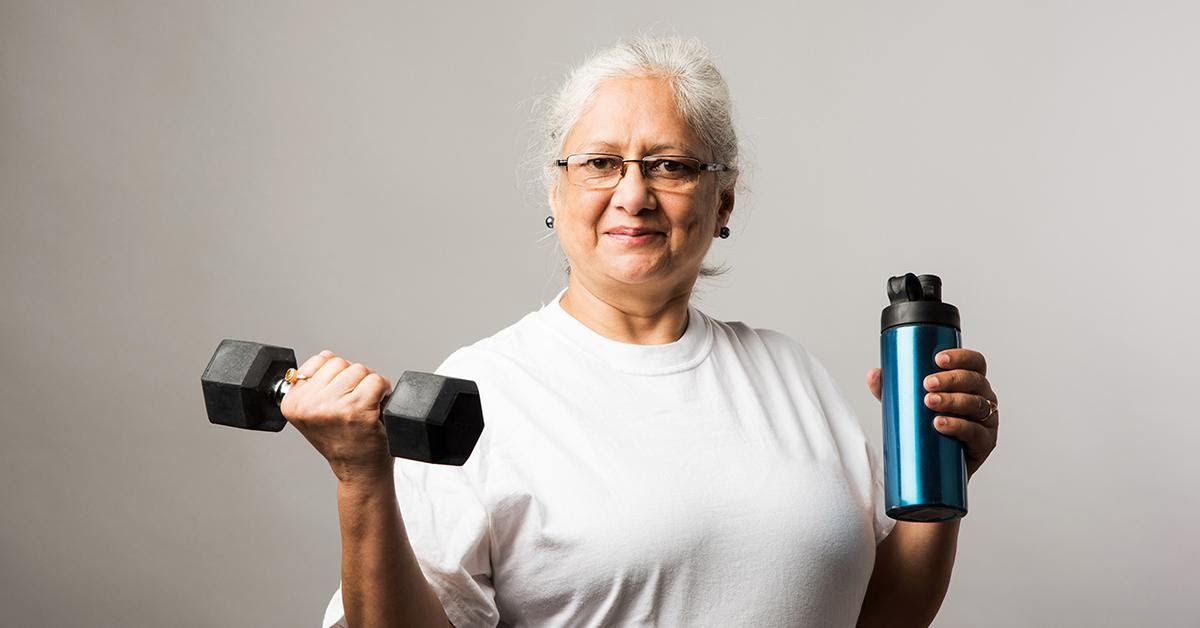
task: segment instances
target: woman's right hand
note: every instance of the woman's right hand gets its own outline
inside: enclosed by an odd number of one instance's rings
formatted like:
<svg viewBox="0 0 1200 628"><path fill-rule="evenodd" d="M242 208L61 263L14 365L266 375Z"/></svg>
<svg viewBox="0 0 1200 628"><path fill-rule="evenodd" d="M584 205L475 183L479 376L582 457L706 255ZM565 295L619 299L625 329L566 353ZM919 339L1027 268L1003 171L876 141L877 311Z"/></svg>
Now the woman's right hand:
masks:
<svg viewBox="0 0 1200 628"><path fill-rule="evenodd" d="M282 414L326 459L341 483L371 482L392 477L393 459L388 449L385 429L380 420L380 403L391 390L390 382L361 363L351 363L327 350L308 358L298 369L299 374L309 376L293 385L282 400L280 407Z"/></svg>

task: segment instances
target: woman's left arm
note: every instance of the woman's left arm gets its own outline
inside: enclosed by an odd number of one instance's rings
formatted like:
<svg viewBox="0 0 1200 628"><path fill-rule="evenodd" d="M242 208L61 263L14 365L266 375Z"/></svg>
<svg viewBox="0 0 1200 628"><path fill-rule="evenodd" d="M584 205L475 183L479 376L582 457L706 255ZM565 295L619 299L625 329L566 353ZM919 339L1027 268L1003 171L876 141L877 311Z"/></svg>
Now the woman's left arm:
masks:
<svg viewBox="0 0 1200 628"><path fill-rule="evenodd" d="M947 591L956 554L959 520L940 523L897 522L892 532L877 546L875 563L858 620L858 627L885 626L928 626L937 614ZM931 409L957 416L935 416L934 427L941 433L963 442L969 480L996 446L999 421L996 396L986 376L987 366L983 354L969 349L949 349L938 354L934 361L945 370L928 376L924 383L927 394L924 402ZM873 368L867 374L868 387L878 400L881 396L881 369Z"/></svg>

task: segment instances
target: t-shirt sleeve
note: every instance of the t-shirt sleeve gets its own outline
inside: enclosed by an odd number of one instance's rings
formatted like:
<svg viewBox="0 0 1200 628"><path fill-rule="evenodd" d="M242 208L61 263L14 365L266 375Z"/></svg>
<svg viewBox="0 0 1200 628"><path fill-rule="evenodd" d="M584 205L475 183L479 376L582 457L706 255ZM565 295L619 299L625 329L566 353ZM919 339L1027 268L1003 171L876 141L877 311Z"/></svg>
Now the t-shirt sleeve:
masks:
<svg viewBox="0 0 1200 628"><path fill-rule="evenodd" d="M871 469L872 479L872 499L874 519L874 526L876 545L883 541L891 532L896 522L886 515L883 457L882 450L868 440L867 446Z"/></svg>
<svg viewBox="0 0 1200 628"><path fill-rule="evenodd" d="M801 348L813 369L819 376L818 386L824 401L838 416L829 418L836 421L839 417L845 422L847 431L853 434L855 439L860 439L865 449L866 467L863 471L869 484L868 491L872 514L874 537L877 546L892 530L896 521L886 516L883 457L881 450L870 440L844 392L821 362L805 349Z"/></svg>
<svg viewBox="0 0 1200 628"><path fill-rule="evenodd" d="M874 534L876 545L883 541L892 530L896 521L886 516L883 457L881 449L871 441L841 387L817 357L800 346L800 349L817 379L817 384L822 401L832 411L830 420L843 420L843 428L865 447L866 468L861 471L866 477L862 478L869 484L868 489Z"/></svg>
<svg viewBox="0 0 1200 628"><path fill-rule="evenodd" d="M851 457L861 461L850 465L856 484L860 488L864 501L869 500L874 537L877 545L892 531L895 521L886 516L883 456L881 450L870 440L844 392L821 361L800 343L784 334L768 330L758 330L763 334L786 346L794 352L803 368L808 371L818 403L823 409L835 435L845 447L844 452L853 453Z"/></svg>
<svg viewBox="0 0 1200 628"><path fill-rule="evenodd" d="M409 538L422 570L436 592L451 622L457 627L493 627L498 624L499 615L495 601L490 554L491 527L486 509L480 501L464 468L429 464L404 460L396 460L396 480L398 500Z"/></svg>
<svg viewBox="0 0 1200 628"><path fill-rule="evenodd" d="M396 492L404 525L422 571L437 594L449 619L458 628L495 627L499 620L491 577L489 519L468 481L461 477L463 469L397 459L395 475ZM326 609L323 626L346 628L340 587Z"/></svg>
<svg viewBox="0 0 1200 628"><path fill-rule="evenodd" d="M486 443L482 436L476 450L464 467L437 465L397 458L395 462L395 486L401 514L409 539L422 571L437 594L449 619L457 628L494 627L499 621L491 570L491 528L488 512L479 497L476 479L482 454L478 449ZM345 627L340 588L327 606L323 627ZM442 370L458 356L457 352L438 369L437 373L463 377L459 372L446 373Z"/></svg>

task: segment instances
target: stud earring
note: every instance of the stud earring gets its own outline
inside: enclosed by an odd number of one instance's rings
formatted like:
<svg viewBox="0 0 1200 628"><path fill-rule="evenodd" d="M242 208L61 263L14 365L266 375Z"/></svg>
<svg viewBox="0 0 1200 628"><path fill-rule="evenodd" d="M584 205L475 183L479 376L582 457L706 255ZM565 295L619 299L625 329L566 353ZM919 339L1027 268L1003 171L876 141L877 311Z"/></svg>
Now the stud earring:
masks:
<svg viewBox="0 0 1200 628"><path fill-rule="evenodd" d="M551 215L546 217L545 221L545 225L550 229L554 229L554 217Z"/></svg>
<svg viewBox="0 0 1200 628"><path fill-rule="evenodd" d="M731 232L727 226L722 226L719 232L719 237L722 239L726 239L730 236Z"/></svg>

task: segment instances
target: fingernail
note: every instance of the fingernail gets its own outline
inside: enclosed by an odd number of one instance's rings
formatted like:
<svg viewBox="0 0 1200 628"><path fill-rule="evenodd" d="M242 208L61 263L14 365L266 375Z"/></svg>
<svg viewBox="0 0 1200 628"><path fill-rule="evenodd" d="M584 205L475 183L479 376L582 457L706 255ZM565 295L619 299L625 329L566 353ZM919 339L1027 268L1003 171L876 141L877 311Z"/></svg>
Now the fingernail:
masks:
<svg viewBox="0 0 1200 628"><path fill-rule="evenodd" d="M932 405L936 405L940 403L942 399L940 395L934 394L928 395L928 402Z"/></svg>
<svg viewBox="0 0 1200 628"><path fill-rule="evenodd" d="M939 379L935 376L931 376L926 379L926 389L933 389L939 387Z"/></svg>
<svg viewBox="0 0 1200 628"><path fill-rule="evenodd" d="M935 422L936 426L941 427L946 427L948 424L948 420L944 417L936 417Z"/></svg>
<svg viewBox="0 0 1200 628"><path fill-rule="evenodd" d="M949 365L950 361L950 355L943 353L936 355L935 360L937 364L943 367Z"/></svg>

